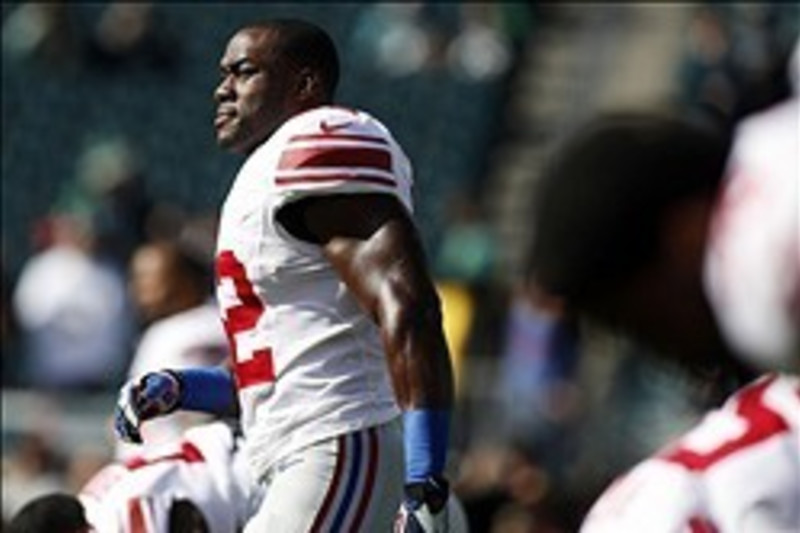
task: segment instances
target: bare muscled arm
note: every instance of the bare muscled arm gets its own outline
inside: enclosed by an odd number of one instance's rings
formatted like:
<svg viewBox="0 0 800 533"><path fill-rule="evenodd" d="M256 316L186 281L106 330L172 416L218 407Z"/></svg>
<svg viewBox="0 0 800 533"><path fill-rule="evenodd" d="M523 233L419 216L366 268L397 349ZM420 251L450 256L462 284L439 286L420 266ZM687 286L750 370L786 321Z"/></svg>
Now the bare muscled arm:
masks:
<svg viewBox="0 0 800 533"><path fill-rule="evenodd" d="M443 331L439 298L428 272L420 238L406 210L395 197L381 194L359 194L334 196L303 200L284 209L278 217L293 234L321 245L324 253L361 305L379 325L397 400L403 411L405 467L404 499L400 506L394 527L395 531L446 531L448 520L449 486L444 476L448 446L449 420L453 405L453 378L449 354Z"/></svg>
<svg viewBox="0 0 800 533"><path fill-rule="evenodd" d="M403 409L421 408L450 409L453 403L453 379L449 354L443 332L439 299L427 269L426 260L418 233L407 212L395 197L379 194L361 194L323 197L303 200L285 207L278 218L293 234L321 245L325 255L362 306L379 325L398 402Z"/></svg>

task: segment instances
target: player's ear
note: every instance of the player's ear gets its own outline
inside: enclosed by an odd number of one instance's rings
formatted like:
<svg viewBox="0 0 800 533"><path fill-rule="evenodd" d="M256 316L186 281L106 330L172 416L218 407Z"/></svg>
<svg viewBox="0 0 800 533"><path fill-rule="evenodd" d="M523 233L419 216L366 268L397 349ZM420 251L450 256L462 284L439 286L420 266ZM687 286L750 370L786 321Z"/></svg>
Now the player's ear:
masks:
<svg viewBox="0 0 800 533"><path fill-rule="evenodd" d="M296 93L299 99L303 101L314 99L316 97L320 87L318 76L310 69L304 68L298 73L296 84Z"/></svg>

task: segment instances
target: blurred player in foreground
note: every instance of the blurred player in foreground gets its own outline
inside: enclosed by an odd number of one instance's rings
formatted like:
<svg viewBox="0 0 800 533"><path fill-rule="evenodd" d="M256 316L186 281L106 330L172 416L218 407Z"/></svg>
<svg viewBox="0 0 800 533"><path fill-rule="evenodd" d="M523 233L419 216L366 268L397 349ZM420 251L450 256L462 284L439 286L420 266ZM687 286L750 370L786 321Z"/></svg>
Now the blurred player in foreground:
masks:
<svg viewBox="0 0 800 533"><path fill-rule="evenodd" d="M565 298L571 307L655 347L662 353L718 379L738 365L729 346L739 348L738 339L724 337L704 285L705 254L714 253L716 232L728 205L718 203L729 147L728 136L693 121L664 116L628 113L599 118L573 135L555 157L541 183L536 212L536 239L532 260L537 282ZM594 506L583 524L582 532L784 532L800 530L800 382L793 374L767 373L737 391L718 409L709 413L696 427L616 481ZM750 259L792 263L791 247ZM770 226L772 242L780 241L791 227ZM792 141L791 131L780 128L789 138L773 137L774 144ZM781 298L790 298L795 285L783 285ZM796 151L797 117L795 105L794 140ZM738 276L732 264L725 274ZM781 360L788 361L793 356L785 352ZM797 165L790 169L797 181Z"/></svg>
<svg viewBox="0 0 800 533"><path fill-rule="evenodd" d="M99 471L81 490L77 497L66 495L47 495L28 504L12 521L12 530L27 533L66 533L89 531L100 533L233 533L240 530L258 506L262 493L250 475L246 459L241 450L242 439L223 421L187 429L182 438L150 449L138 456L132 456L125 461L111 463Z"/></svg>
<svg viewBox="0 0 800 533"><path fill-rule="evenodd" d="M322 29L302 21L278 20L245 27L231 37L220 63L221 80L215 92L217 142L222 148L247 156L222 208L217 254L218 300L232 350L232 373L223 368L171 370L147 374L123 388L117 412L117 430L123 439L138 441L140 422L179 409L225 412L239 406L252 472L267 489L263 503L245 530L249 533L265 531L389 531L394 523L397 531L447 531L449 490L444 473L453 396L452 370L442 329L440 305L412 218L411 165L399 145L381 123L366 113L331 105L340 72L335 45Z"/></svg>
<svg viewBox="0 0 800 533"><path fill-rule="evenodd" d="M712 222L705 267L706 286L722 330L740 355L760 369L778 368L800 372L800 101L797 94L800 81L800 39L790 61L789 73L794 91L792 97L746 119L738 126L721 195Z"/></svg>

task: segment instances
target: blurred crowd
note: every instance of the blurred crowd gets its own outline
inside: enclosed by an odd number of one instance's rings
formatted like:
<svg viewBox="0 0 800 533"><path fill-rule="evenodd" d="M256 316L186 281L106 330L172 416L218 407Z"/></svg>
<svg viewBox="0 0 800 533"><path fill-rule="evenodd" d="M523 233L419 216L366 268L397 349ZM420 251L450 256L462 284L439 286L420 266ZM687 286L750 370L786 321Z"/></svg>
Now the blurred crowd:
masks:
<svg viewBox="0 0 800 533"><path fill-rule="evenodd" d="M786 68L797 31L796 11L786 6L736 3L698 5L687 28L685 48L678 73L683 103L705 108L733 121L787 97L790 91Z"/></svg>
<svg viewBox="0 0 800 533"><path fill-rule="evenodd" d="M123 135L91 139L75 157L74 175L64 180L47 210L38 215L28 234L29 251L23 261L9 261L10 250L3 246L1 319L4 410L33 404L28 392L45 401L50 426L31 420L19 427L2 427L2 508L4 520L33 497L59 488L74 492L106 461L120 453L107 426L117 391L127 376L163 366L217 364L225 357L225 339L212 302L215 209L198 209L160 198L148 188L148 169L136 141ZM572 317L559 301L531 290L524 280L507 279L497 266L500 246L478 187L451 190L437 204L447 207L444 228L429 254L445 309L445 326L455 363L459 400L451 468L455 490L463 500L474 532L551 533L575 531L589 505L611 478L683 430L720 397L726 387L711 390L689 374L655 357L648 349ZM427 3L374 4L358 11L352 45L385 77L403 77L425 69L444 69L452 76L478 81L508 76L529 31L526 8L512 3L499 10L484 4L466 4L450 32ZM732 122L789 94L785 69L794 27L777 9L709 4L698 6L687 30L686 49L678 70L681 105L702 107ZM157 72L170 69L180 49L179 39L159 23L157 4L110 2L100 9L92 29L79 32L71 22L69 3L21 4L3 10L3 58L12 61L41 61L67 69L81 63L113 76L138 63ZM84 450L62 434L75 433L65 397L107 402L105 416L93 415L104 442ZM169 439L173 429L152 427L152 438ZM14 201L14 191L3 188L3 204ZM179 421L179 428L199 422L194 418ZM4 128L14 129L13 119L4 118Z"/></svg>

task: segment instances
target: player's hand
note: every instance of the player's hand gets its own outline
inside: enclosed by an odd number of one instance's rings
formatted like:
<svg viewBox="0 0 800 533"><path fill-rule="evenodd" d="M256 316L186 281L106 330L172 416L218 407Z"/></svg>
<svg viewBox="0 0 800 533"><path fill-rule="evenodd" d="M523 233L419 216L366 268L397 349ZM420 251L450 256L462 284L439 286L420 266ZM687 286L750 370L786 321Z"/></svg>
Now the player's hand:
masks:
<svg viewBox="0 0 800 533"><path fill-rule="evenodd" d="M176 409L179 402L181 390L181 384L175 373L168 371L146 373L140 378L129 381L121 389L115 409L114 418L115 433L122 441L134 443L142 443L142 438L139 430L141 423L147 420L170 413Z"/></svg>
<svg viewBox="0 0 800 533"><path fill-rule="evenodd" d="M423 482L409 484L405 486L405 498L396 517L394 528L394 533L445 533L449 532L448 500L450 496L448 482L443 478L434 475Z"/></svg>

